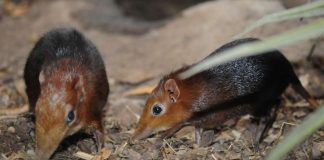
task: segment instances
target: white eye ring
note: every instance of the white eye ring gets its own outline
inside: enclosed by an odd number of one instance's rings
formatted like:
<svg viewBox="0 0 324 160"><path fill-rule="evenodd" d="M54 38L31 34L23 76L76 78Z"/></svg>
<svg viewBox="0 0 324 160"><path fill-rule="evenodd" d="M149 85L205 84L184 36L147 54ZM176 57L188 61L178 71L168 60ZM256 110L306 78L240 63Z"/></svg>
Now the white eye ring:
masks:
<svg viewBox="0 0 324 160"><path fill-rule="evenodd" d="M154 116L158 116L164 113L165 111L165 106L162 104L158 103L158 104L153 105L152 110L152 115Z"/></svg>
<svg viewBox="0 0 324 160"><path fill-rule="evenodd" d="M70 111L69 112L66 118L66 122L69 124L72 124L72 121L73 123L76 118L75 112L76 111L72 110Z"/></svg>

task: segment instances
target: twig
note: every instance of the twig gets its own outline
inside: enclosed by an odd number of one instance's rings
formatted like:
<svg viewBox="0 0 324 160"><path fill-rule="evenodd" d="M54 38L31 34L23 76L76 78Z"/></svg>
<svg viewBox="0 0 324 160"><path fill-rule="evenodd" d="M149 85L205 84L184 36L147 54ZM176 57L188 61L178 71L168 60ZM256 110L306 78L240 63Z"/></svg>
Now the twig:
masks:
<svg viewBox="0 0 324 160"><path fill-rule="evenodd" d="M219 160L213 155L215 154L211 154L211 157L215 160Z"/></svg>
<svg viewBox="0 0 324 160"><path fill-rule="evenodd" d="M320 38L316 38L315 42L313 43L307 57L307 61L311 61L311 58L319 41L320 41Z"/></svg>
<svg viewBox="0 0 324 160"><path fill-rule="evenodd" d="M223 160L223 156L222 158L219 154L215 153L212 153L211 155L214 160Z"/></svg>
<svg viewBox="0 0 324 160"><path fill-rule="evenodd" d="M242 145L251 153L253 153L253 151L241 140L238 141L241 142Z"/></svg>
<svg viewBox="0 0 324 160"><path fill-rule="evenodd" d="M308 160L309 158L310 160L310 158L306 150L305 151L305 147L303 145L302 149Z"/></svg>
<svg viewBox="0 0 324 160"><path fill-rule="evenodd" d="M170 144L164 139L163 140L171 150L175 153L176 153L176 152Z"/></svg>
<svg viewBox="0 0 324 160"><path fill-rule="evenodd" d="M282 137L283 131L283 127L286 125L296 126L296 124L291 123L287 122L283 122L281 125L278 137L277 136L277 141L280 137L281 135Z"/></svg>
<svg viewBox="0 0 324 160"><path fill-rule="evenodd" d="M228 150L230 150L233 144L232 141L230 145L227 149Z"/></svg>
<svg viewBox="0 0 324 160"><path fill-rule="evenodd" d="M249 140L251 144L253 149L253 153L257 152L256 151L256 146L254 144L254 139L252 135L250 135Z"/></svg>
<svg viewBox="0 0 324 160"><path fill-rule="evenodd" d="M287 125L296 126L296 124L287 122L283 122L281 125L280 130L280 134L282 134L283 129L284 125Z"/></svg>
<svg viewBox="0 0 324 160"><path fill-rule="evenodd" d="M8 156L7 158L2 152L1 156L6 160L8 160Z"/></svg>
<svg viewBox="0 0 324 160"><path fill-rule="evenodd" d="M132 110L129 106L130 105L126 105L126 109L130 112L136 117L137 121L140 119L140 116Z"/></svg>
<svg viewBox="0 0 324 160"><path fill-rule="evenodd" d="M9 116L6 115L4 116L0 116L0 120L9 119L15 119L19 116L17 115L7 115Z"/></svg>
<svg viewBox="0 0 324 160"><path fill-rule="evenodd" d="M123 152L128 143L128 141L125 141L127 142L123 142L125 143L117 149L115 153L119 155L120 154Z"/></svg>

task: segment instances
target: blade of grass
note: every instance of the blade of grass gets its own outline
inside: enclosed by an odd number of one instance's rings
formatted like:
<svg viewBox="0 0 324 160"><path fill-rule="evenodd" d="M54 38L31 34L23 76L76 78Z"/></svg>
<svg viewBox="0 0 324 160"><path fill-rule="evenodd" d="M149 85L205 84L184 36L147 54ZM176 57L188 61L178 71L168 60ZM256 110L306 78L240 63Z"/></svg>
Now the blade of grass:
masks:
<svg viewBox="0 0 324 160"><path fill-rule="evenodd" d="M277 160L283 158L287 153L317 130L322 127L324 126L324 116L323 118L324 112L324 105L323 105L319 108L318 108L316 112L311 115L308 116L305 121L304 121L284 138L284 140L280 142L278 146L276 146L274 150L271 151L267 158L267 160Z"/></svg>
<svg viewBox="0 0 324 160"><path fill-rule="evenodd" d="M295 19L313 17L323 15L324 15L324 2L323 0L315 2L306 4L299 7L297 7L290 9L278 12L265 16L257 21L255 22L241 33L233 38L236 39L240 37L241 37L250 32L256 28L266 24L269 23L278 22L286 20L290 20Z"/></svg>
<svg viewBox="0 0 324 160"><path fill-rule="evenodd" d="M192 76L204 70L206 70L216 65L219 65L239 58L253 55L260 54L264 52L273 50L274 48L278 48L303 40L315 37L319 37L320 35L324 33L324 19L313 23L306 25L300 27L266 39L263 41L255 42L242 45L223 51L222 54L217 54L193 66L189 69L179 74L179 78L184 79Z"/></svg>

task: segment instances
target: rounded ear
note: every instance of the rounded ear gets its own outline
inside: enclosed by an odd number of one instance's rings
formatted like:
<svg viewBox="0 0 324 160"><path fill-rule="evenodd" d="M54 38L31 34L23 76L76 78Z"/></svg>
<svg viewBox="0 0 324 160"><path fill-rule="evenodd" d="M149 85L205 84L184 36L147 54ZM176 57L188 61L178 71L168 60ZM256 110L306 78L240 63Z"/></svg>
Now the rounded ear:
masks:
<svg viewBox="0 0 324 160"><path fill-rule="evenodd" d="M79 77L74 77L72 80L72 85L71 85L73 89L77 90L81 90L79 89L81 88L83 84L82 83L81 85L82 81L81 82Z"/></svg>
<svg viewBox="0 0 324 160"><path fill-rule="evenodd" d="M164 86L165 92L167 92L169 96L171 102L175 103L178 99L180 95L180 91L176 82L174 79L169 79L165 82Z"/></svg>
<svg viewBox="0 0 324 160"><path fill-rule="evenodd" d="M72 84L72 88L77 92L77 96L80 102L82 102L84 99L85 94L86 96L84 85L83 79L79 77L77 77L73 79Z"/></svg>

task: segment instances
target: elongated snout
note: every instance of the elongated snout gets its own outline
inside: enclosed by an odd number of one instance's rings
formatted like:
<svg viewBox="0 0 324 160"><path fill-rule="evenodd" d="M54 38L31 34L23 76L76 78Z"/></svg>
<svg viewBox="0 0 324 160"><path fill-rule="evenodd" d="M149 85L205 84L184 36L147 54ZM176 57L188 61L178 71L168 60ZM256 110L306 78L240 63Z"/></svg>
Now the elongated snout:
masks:
<svg viewBox="0 0 324 160"><path fill-rule="evenodd" d="M40 122L39 124L37 120L36 125L36 156L38 160L46 160L50 158L57 148L62 140L64 139L66 132L67 129L64 127L58 125L54 125L51 127L44 127Z"/></svg>
<svg viewBox="0 0 324 160"><path fill-rule="evenodd" d="M132 140L140 140L148 137L153 134L153 130L154 131L152 128L148 127L144 128L140 127L136 129L132 137Z"/></svg>
<svg viewBox="0 0 324 160"><path fill-rule="evenodd" d="M38 160L46 160L50 158L57 148L62 140L64 139L64 135L60 134L52 133L49 132L48 134L36 134L36 156Z"/></svg>

